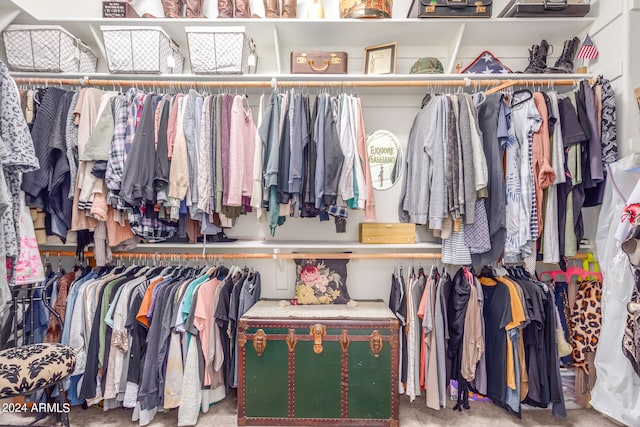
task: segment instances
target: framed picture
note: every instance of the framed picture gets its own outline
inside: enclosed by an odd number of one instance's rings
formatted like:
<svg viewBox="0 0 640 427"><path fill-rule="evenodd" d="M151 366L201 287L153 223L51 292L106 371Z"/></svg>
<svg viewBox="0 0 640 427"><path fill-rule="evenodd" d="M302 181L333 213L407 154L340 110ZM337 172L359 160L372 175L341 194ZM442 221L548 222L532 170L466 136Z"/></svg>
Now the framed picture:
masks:
<svg viewBox="0 0 640 427"><path fill-rule="evenodd" d="M365 47L364 74L394 74L396 70L397 42L387 44L369 47Z"/></svg>

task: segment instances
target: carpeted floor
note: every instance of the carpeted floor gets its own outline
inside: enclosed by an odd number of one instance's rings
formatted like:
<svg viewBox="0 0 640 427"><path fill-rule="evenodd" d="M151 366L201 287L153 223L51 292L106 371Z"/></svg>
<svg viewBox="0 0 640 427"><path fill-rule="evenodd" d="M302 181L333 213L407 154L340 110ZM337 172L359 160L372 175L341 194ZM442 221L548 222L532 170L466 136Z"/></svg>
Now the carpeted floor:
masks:
<svg viewBox="0 0 640 427"><path fill-rule="evenodd" d="M461 412L453 411L452 407L439 411L427 409L422 399L411 402L403 395L400 400L400 427L445 426L475 427L484 426L498 427L515 426L556 426L605 427L618 425L591 409L576 409L568 410L568 418L559 419L552 417L550 409L524 409L521 421L489 402L470 402L471 409ZM135 426L139 423L131 421L132 410L126 409L117 409L104 412L97 408L82 409L78 407L73 407L70 414L71 426L94 427L108 426L113 427ZM200 414L197 426L227 427L236 426L236 400L230 397L211 408L207 414ZM5 413L0 416L0 425L9 425L14 426L27 425L35 419L31 414L9 414ZM156 427L176 426L178 417L177 409L166 413L158 413L149 426ZM35 424L39 426L53 425L55 421L52 416Z"/></svg>

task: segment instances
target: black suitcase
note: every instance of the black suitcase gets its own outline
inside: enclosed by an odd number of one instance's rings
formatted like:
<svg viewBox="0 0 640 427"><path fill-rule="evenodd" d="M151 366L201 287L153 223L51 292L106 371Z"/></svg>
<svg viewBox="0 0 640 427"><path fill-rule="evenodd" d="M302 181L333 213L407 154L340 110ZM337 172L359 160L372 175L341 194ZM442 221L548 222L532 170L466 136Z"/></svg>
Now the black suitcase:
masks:
<svg viewBox="0 0 640 427"><path fill-rule="evenodd" d="M498 17L583 17L589 13L590 9L590 0L510 0L503 10L499 13Z"/></svg>
<svg viewBox="0 0 640 427"><path fill-rule="evenodd" d="M418 18L490 18L492 14L492 0L420 0Z"/></svg>

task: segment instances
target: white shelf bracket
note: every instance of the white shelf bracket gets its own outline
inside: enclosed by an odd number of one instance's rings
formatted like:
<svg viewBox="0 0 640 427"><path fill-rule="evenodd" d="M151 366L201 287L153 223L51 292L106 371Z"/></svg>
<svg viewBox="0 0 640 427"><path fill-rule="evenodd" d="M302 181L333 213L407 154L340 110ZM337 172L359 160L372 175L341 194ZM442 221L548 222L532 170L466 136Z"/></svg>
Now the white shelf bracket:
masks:
<svg viewBox="0 0 640 427"><path fill-rule="evenodd" d="M276 60L276 64L277 74L282 74L281 58L280 51L280 47L278 29L277 25L274 25L273 31L274 39L275 52Z"/></svg>
<svg viewBox="0 0 640 427"><path fill-rule="evenodd" d="M449 53L449 61L447 67L446 73L451 74L455 73L455 68L458 54L459 50L464 34L466 27L466 23L461 23L457 33L448 47Z"/></svg>
<svg viewBox="0 0 640 427"><path fill-rule="evenodd" d="M107 60L106 52L102 39L102 34L100 30L98 29L93 25L89 24L88 26L93 36L97 46L100 51L105 64L106 64Z"/></svg>
<svg viewBox="0 0 640 427"><path fill-rule="evenodd" d="M12 11L7 13L3 13L0 17L0 31L4 30L20 13L20 10L14 10Z"/></svg>

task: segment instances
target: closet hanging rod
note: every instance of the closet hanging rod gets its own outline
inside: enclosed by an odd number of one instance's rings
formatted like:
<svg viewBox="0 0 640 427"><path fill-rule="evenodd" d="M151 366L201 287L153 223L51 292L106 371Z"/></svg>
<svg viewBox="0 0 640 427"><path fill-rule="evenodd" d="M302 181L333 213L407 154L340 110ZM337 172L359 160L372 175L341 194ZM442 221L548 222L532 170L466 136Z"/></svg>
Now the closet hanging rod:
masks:
<svg viewBox="0 0 640 427"><path fill-rule="evenodd" d="M116 253L112 253L112 258L130 258L136 260L171 259L173 258L177 260L186 259L213 259L217 258L228 259L315 259L319 258L328 259L432 259L434 260L442 258L440 253L378 253L374 254L342 253L235 253L208 253L203 256L202 254L188 253L177 254L169 253L133 252L120 252ZM75 257L77 252L65 251L60 252L50 251L41 251L42 255L65 257ZM85 252L84 256L88 258L94 257L94 252Z"/></svg>
<svg viewBox="0 0 640 427"><path fill-rule="evenodd" d="M115 80L83 78L74 79L38 78L15 77L16 83L22 85L46 85L96 87L112 88L119 87L166 88L174 89L179 88L196 88L200 89L209 88L247 88L294 87L316 88L321 87L365 88L386 87L474 87L474 88L499 86L508 83L508 86L573 86L583 79L520 79L510 80L500 79L471 79L463 76L458 79L442 80L319 80L301 80L297 81L291 80L276 81L275 79L262 81L232 81L228 80L214 81L201 81L123 80ZM590 79L588 83L593 84L596 80Z"/></svg>
<svg viewBox="0 0 640 427"><path fill-rule="evenodd" d="M422 259L438 260L442 258L440 253L375 253L371 254L357 253L243 253L208 253L204 255L192 253L186 254L139 252L120 252L112 254L112 258L128 258L135 260L173 259L178 260L186 259L190 260L197 259L319 259ZM42 255L65 257L75 257L77 252L65 251L58 252L52 251L41 251ZM566 257L572 260L585 259L590 255L586 253L579 253L578 255ZM94 258L94 252L85 252L84 256L88 258Z"/></svg>

